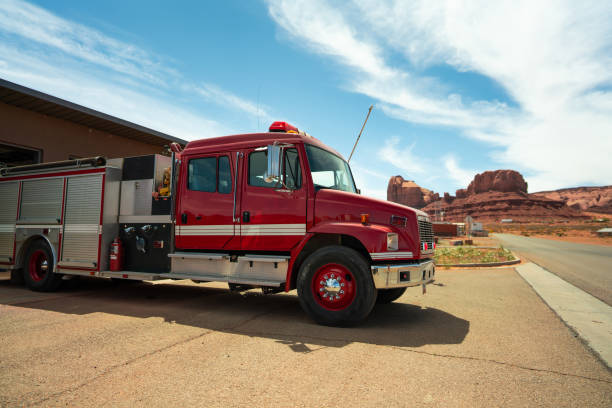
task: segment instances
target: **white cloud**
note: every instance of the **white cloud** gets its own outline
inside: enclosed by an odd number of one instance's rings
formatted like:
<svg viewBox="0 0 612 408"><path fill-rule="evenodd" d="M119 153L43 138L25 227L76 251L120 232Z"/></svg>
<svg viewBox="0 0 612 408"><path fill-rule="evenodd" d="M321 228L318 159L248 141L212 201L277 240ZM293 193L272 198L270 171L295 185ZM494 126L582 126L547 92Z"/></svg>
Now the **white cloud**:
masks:
<svg viewBox="0 0 612 408"><path fill-rule="evenodd" d="M0 44L0 53L7 62L6 66L0 66L0 76L6 80L27 85L33 88L86 106L93 109L181 138L192 140L223 134L228 130L216 121L205 118L186 109L178 107L160 98L149 96L154 92L131 89L108 80L101 81L94 76L80 70L78 66L64 64L60 67L48 63L35 55Z"/></svg>
<svg viewBox="0 0 612 408"><path fill-rule="evenodd" d="M460 167L455 156L449 155L444 158L444 166L447 171L447 176L454 180L456 184L462 188L466 188L473 179L477 172L472 170L468 170Z"/></svg>
<svg viewBox="0 0 612 408"><path fill-rule="evenodd" d="M394 136L384 142L383 147L377 152L377 156L382 160L384 160L390 163L396 167L406 172L408 177L412 177L415 173L420 174L425 172L425 165L421 162L425 159L412 153L416 143L404 148L399 147L400 140L398 136Z"/></svg>
<svg viewBox="0 0 612 408"><path fill-rule="evenodd" d="M195 91L208 100L230 108L240 110L254 117L258 117L267 122L271 121L272 116L267 111L267 106L261 106L248 100L242 98L213 84L204 84L199 87L195 87Z"/></svg>
<svg viewBox="0 0 612 408"><path fill-rule="evenodd" d="M371 169L358 162L353 161L351 164L351 169L356 185L361 190L362 195L376 198L386 200L387 193L386 189L381 189L380 186L386 186L389 179L389 176L377 171Z"/></svg>
<svg viewBox="0 0 612 408"><path fill-rule="evenodd" d="M163 66L158 59L145 51L128 43L122 42L79 24L61 18L37 6L21 0L4 0L0 5L0 30L56 49L85 61L91 62L122 73L137 77L144 77L157 83L163 83L162 75L166 76L173 71Z"/></svg>
<svg viewBox="0 0 612 408"><path fill-rule="evenodd" d="M522 171L527 177L531 191L583 184L610 184L612 175L612 93L608 91L612 83L612 6L606 2L541 1L455 2L357 0L340 8L321 1L269 0L270 15L292 38L315 52L331 57L350 68L346 88L376 98L387 115L410 122L455 127L464 135L495 149L490 154L501 164ZM433 65L450 65L458 71L473 71L498 82L518 106L514 108L495 100L471 101L468 95L459 95L447 84L420 74L420 69ZM399 70L388 62L390 53L401 53L416 69ZM386 160L395 165L402 164L390 148Z"/></svg>
<svg viewBox="0 0 612 408"><path fill-rule="evenodd" d="M187 100L202 95L206 101L247 115L262 117L267 120L270 116L265 109L258 109L257 105L213 84L194 86L192 81L185 78L162 58L129 43L119 40L93 29L57 16L39 7L20 0L5 0L0 3L0 74L3 78L166 133L190 140L225 134L234 130L198 113L190 105L182 108L171 102L179 90Z"/></svg>

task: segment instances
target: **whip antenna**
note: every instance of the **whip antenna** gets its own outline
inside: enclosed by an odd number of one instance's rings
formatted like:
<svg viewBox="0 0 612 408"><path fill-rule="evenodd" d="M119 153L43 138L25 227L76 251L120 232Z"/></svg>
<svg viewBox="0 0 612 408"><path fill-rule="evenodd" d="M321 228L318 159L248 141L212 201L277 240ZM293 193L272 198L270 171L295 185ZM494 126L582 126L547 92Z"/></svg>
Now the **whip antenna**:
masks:
<svg viewBox="0 0 612 408"><path fill-rule="evenodd" d="M347 162L350 162L351 159L356 147L358 143L362 133L368 120L370 115L373 108L373 106L372 104L369 108L368 112L362 127L360 131L356 141L353 147Z"/></svg>

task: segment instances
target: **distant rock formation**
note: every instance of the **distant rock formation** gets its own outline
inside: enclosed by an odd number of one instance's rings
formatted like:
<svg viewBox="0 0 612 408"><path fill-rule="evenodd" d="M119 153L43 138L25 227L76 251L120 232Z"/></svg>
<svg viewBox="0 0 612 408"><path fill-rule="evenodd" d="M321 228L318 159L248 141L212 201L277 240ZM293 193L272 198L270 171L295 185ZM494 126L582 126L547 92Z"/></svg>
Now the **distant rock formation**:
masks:
<svg viewBox="0 0 612 408"><path fill-rule="evenodd" d="M519 172L512 170L498 170L494 171L486 171L480 174L477 174L474 179L469 185L467 189L467 194L470 195L488 192L488 191L527 193L527 184L522 176Z"/></svg>
<svg viewBox="0 0 612 408"><path fill-rule="evenodd" d="M406 180L401 176L397 175L390 178L387 189L387 200L391 201L411 207L419 209L424 207L430 203L440 199L439 194L435 193L432 191L421 187L411 180Z"/></svg>
<svg viewBox="0 0 612 408"><path fill-rule="evenodd" d="M419 186L413 181L406 180L399 176L391 177L388 184L387 195L388 200L426 211L434 218L443 215L444 221L463 221L468 214L480 221L498 221L504 218L510 218L516 221L532 221L544 219L564 219L585 217L581 212L580 202L576 201L578 207L569 207L561 197L549 197L547 192L532 194L527 194L527 184L521 174L513 170L495 170L478 174L466 189L458 189L455 197L445 192L442 199L438 194ZM591 208L610 209L610 200L604 198L609 196L604 194L602 200L587 201L592 204ZM612 195L612 185L609 193Z"/></svg>
<svg viewBox="0 0 612 408"><path fill-rule="evenodd" d="M534 193L533 196L539 196L551 199L564 201L569 206L577 210L607 214L612 214L612 186L603 186L601 187L581 187L561 189L552 191L547 191Z"/></svg>

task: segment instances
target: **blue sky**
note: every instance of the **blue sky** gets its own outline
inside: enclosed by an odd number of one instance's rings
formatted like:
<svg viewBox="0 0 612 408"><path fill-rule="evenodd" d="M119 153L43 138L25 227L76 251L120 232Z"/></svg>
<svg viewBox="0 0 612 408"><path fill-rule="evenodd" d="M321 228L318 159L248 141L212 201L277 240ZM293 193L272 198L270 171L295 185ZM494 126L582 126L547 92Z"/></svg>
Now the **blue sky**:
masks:
<svg viewBox="0 0 612 408"><path fill-rule="evenodd" d="M207 2L197 1L41 1L1 0L0 5L0 77L187 140L230 134L265 130L273 120L287 120L348 156L370 103L376 106L351 164L360 188L368 195L385 198L388 177L398 174L438 193L464 188L477 172L507 168L518 170L527 178L530 192L565 187L612 184L612 8L607 2L538 1L484 2L373 1L276 0Z"/></svg>

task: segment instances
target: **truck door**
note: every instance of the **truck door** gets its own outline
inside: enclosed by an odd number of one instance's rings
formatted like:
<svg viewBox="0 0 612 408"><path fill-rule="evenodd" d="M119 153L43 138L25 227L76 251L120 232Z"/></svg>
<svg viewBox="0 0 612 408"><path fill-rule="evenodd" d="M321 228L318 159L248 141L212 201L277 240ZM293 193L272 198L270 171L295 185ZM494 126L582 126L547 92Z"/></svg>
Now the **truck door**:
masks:
<svg viewBox="0 0 612 408"><path fill-rule="evenodd" d="M235 237L235 229L233 219L233 191L232 160L236 158L236 154L231 158L229 153L214 154L183 156L182 160L179 184L180 188L180 197L177 204L176 221L175 246L180 249L218 250L226 248Z"/></svg>
<svg viewBox="0 0 612 408"><path fill-rule="evenodd" d="M303 239L306 229L306 204L307 199L306 186L302 179L304 158L299 146L284 148L282 173L281 182L266 182L265 175L267 168L267 148L263 147L245 150L244 155L243 178L241 199L240 224L241 249L248 251L289 251Z"/></svg>

